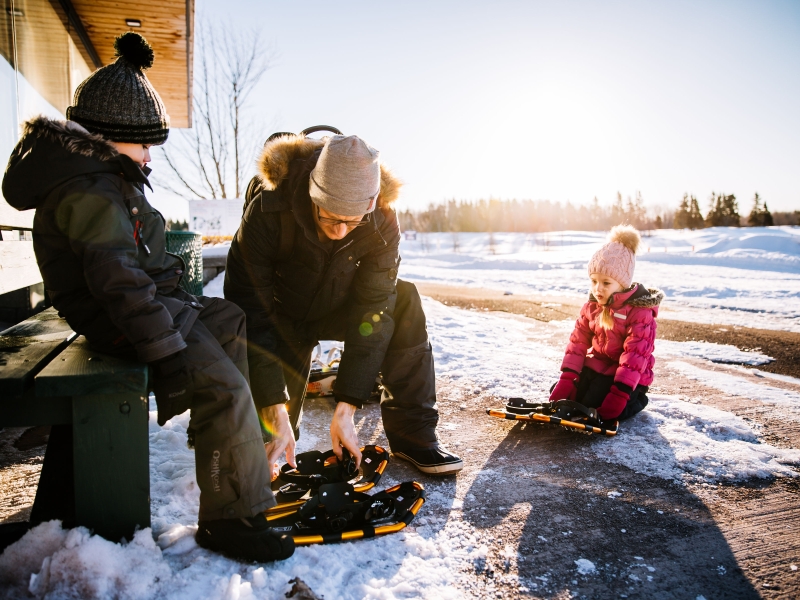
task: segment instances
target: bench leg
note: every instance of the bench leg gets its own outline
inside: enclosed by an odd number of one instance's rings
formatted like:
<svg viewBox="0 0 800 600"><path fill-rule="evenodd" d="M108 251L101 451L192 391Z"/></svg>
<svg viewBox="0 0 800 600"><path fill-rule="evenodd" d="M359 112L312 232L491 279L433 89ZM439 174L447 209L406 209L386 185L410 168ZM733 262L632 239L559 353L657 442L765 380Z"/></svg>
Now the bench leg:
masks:
<svg viewBox="0 0 800 600"><path fill-rule="evenodd" d="M73 396L73 416L76 522L115 543L124 537L130 539L136 528L150 527L150 506L148 412L147 398L137 394L120 394Z"/></svg>

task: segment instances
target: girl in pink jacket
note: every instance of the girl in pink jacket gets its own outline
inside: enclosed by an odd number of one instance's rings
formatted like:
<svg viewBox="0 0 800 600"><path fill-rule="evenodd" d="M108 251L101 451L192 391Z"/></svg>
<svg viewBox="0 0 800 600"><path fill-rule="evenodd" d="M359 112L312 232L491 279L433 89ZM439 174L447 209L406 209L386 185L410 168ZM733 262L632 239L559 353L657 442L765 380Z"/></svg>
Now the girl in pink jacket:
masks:
<svg viewBox="0 0 800 600"><path fill-rule="evenodd" d="M640 242L639 233L631 226L615 226L610 233L608 242L593 255L587 267L591 283L589 299L582 308L567 346L560 379L551 389L550 401L571 400L596 409L602 420L624 420L641 411L648 404L647 391L653 380L654 359L653 355L658 307L664 296L663 292L633 282L635 255Z"/></svg>

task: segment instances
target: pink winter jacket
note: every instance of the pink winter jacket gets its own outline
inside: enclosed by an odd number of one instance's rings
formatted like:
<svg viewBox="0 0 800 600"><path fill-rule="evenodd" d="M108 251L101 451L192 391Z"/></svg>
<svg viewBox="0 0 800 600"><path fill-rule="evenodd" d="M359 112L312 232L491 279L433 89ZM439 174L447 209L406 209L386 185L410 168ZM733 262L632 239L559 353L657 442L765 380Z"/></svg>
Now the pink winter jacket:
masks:
<svg viewBox="0 0 800 600"><path fill-rule="evenodd" d="M653 352L656 335L656 319L659 305L665 295L659 289L648 289L640 284L634 284L632 289L614 294L609 300L614 320L614 329L606 330L599 325L599 318L603 308L592 295L582 308L569 341L561 368L580 372L584 366L604 375L614 375L614 381L634 388L638 385L648 386L652 383L654 361Z"/></svg>

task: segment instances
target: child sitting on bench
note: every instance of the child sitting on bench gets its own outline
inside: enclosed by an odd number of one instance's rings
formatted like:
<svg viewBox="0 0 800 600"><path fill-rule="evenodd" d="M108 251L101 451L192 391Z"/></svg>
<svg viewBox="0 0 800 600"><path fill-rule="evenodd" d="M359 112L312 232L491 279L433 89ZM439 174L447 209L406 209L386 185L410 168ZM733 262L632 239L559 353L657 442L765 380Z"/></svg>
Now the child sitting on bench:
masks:
<svg viewBox="0 0 800 600"><path fill-rule="evenodd" d="M12 154L3 181L3 196L19 210L35 209L33 236L36 258L51 302L73 329L99 351L140 360L152 366L159 425L190 408L195 448L197 481L200 489L199 526L196 538L200 546L249 560L263 561L287 558L295 550L292 538L272 532L262 511L275 505L261 431L248 383L244 313L235 305L222 299L191 296L177 287L186 269L180 257L166 252L164 218L144 197L151 146L165 143L170 127L163 103L143 72L153 61L153 50L139 34L127 33L116 39L117 61L94 72L77 89L65 122L39 117L26 123L21 140ZM68 526L70 503L64 491L71 486L71 432L54 427L31 522L60 517ZM47 462L63 458L63 486L47 482L61 471Z"/></svg>

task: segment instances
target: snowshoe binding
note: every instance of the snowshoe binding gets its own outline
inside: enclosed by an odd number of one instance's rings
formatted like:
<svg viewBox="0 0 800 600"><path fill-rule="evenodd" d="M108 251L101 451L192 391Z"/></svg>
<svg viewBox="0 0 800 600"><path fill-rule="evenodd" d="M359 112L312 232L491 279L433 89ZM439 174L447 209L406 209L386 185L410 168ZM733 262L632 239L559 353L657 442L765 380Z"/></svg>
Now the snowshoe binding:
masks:
<svg viewBox="0 0 800 600"><path fill-rule="evenodd" d="M565 400L556 402L536 403L529 402L522 398L510 398L504 410L487 409L487 413L491 416L510 420L533 421L541 423L560 426L570 431L589 435L598 434L609 436L617 435L618 421L614 420L608 421L601 420L596 410L576 402Z"/></svg>
<svg viewBox="0 0 800 600"><path fill-rule="evenodd" d="M283 512L288 508L298 507L303 504L324 484L348 482L353 486L355 492L365 492L377 484L388 463L389 453L382 446L368 445L361 448L362 458L360 469L356 469L354 460L346 449L342 448L342 461L337 458L332 450L326 452L312 451L298 454L296 458L296 470L286 463L282 466L278 478L271 483L278 505L268 510L267 514Z"/></svg>
<svg viewBox="0 0 800 600"><path fill-rule="evenodd" d="M330 543L368 538L398 532L407 526L414 518L425 500L424 487L417 482L404 482L372 496L358 491L352 484L344 482L322 484L313 495L298 508L282 512L267 513L266 518L274 532L292 537L296 546Z"/></svg>

